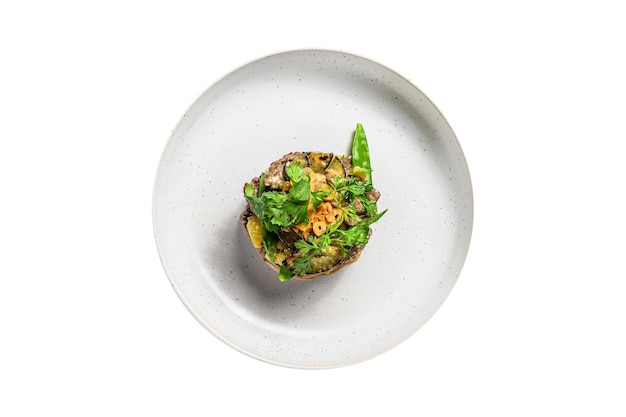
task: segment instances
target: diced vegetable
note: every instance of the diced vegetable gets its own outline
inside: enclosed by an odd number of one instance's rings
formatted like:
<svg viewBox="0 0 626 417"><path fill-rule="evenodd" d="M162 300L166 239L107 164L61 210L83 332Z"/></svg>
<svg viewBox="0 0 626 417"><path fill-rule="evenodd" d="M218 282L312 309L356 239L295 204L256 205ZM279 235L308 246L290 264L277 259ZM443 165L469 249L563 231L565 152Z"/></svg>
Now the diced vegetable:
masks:
<svg viewBox="0 0 626 417"><path fill-rule="evenodd" d="M309 165L313 172L320 173L325 169L330 162L334 154L331 153L313 152L308 153Z"/></svg>

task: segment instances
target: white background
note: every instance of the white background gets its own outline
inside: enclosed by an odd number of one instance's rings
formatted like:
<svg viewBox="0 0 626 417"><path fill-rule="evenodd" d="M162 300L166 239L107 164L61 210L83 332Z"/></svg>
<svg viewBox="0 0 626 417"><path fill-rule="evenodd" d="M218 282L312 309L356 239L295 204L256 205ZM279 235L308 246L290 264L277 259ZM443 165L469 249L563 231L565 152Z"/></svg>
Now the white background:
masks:
<svg viewBox="0 0 626 417"><path fill-rule="evenodd" d="M248 415L266 411L268 415L425 415L429 416L626 415L626 276L623 259L626 247L624 143L626 139L626 15L615 1L435 2L320 1L307 3L284 1L180 2L3 2L0 11L0 262L0 416L73 415ZM310 371L282 368L249 358L216 339L192 317L174 293L161 266L152 234L152 187L161 152L182 114L206 88L233 69L271 53L304 48L336 49L374 59L407 77L439 107L457 134L469 164L475 195L474 235L465 267L451 295L431 320L404 344L367 362L339 369Z"/></svg>

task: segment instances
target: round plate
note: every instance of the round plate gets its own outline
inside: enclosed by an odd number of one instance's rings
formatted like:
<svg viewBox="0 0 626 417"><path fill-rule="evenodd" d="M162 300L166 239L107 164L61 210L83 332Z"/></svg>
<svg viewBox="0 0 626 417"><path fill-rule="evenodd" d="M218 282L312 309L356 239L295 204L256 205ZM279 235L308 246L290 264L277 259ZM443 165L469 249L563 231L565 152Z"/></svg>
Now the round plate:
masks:
<svg viewBox="0 0 626 417"><path fill-rule="evenodd" d="M388 68L361 57L335 51L307 50L275 54L238 68L208 89L190 108L175 129L163 153L154 185L153 217L156 242L165 271L176 293L196 319L218 338L247 355L278 365L303 368L325 368L342 366L369 359L399 344L417 331L437 310L453 287L462 268L470 241L473 217L473 196L467 165L457 139L441 113L415 86ZM373 226L374 232L359 261L333 274L310 281L278 282L276 273L263 262L251 245L238 219L245 206L242 192L244 183L259 175L271 162L292 151L324 151L348 154L356 122L363 125L369 141L374 185L382 194L377 206L388 213Z"/></svg>

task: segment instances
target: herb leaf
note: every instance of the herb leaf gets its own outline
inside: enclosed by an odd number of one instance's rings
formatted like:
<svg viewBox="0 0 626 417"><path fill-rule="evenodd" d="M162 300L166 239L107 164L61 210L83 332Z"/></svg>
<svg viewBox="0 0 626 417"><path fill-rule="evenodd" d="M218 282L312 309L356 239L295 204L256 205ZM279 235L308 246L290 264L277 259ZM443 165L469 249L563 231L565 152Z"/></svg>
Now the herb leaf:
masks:
<svg viewBox="0 0 626 417"><path fill-rule="evenodd" d="M331 242L339 247L343 250L347 250L355 245L362 245L367 244L370 226L381 218L388 210L384 210L383 212L373 217L358 222L353 226L347 229L337 229L331 237Z"/></svg>
<svg viewBox="0 0 626 417"><path fill-rule="evenodd" d="M287 268L283 266L282 265L279 271L278 278L281 282L287 281L292 278L295 274L296 273Z"/></svg>
<svg viewBox="0 0 626 417"><path fill-rule="evenodd" d="M294 162L296 163L291 163L287 165L286 170L286 172L288 176L291 180L295 182L299 182L305 174L304 175L304 170L302 166L301 166L299 162Z"/></svg>
<svg viewBox="0 0 626 417"><path fill-rule="evenodd" d="M265 191L259 196L254 196L254 186L251 184L246 184L244 188L244 193L252 209L259 219L265 229L275 233L279 232L280 228L286 228L293 227L304 222L308 222L307 208L312 195L310 188L309 177L305 175L303 170L298 163L288 165L287 169L291 177L294 182L287 194L279 191Z"/></svg>

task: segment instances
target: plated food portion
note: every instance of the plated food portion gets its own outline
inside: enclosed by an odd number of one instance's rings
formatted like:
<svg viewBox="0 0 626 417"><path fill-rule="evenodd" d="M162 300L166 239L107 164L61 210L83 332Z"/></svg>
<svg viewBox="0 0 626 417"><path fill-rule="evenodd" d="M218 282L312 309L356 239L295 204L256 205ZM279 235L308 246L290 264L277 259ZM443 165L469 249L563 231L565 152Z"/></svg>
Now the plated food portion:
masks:
<svg viewBox="0 0 626 417"><path fill-rule="evenodd" d="M241 216L242 223L253 245L267 264L277 271L279 280L287 281L293 278L307 280L332 273L357 260L360 256L372 233L371 226L383 216L387 210L379 212L377 205L381 193L373 187L371 165L368 142L362 125L357 123L349 156L325 152L292 152L273 162L260 175L244 185L244 195L247 205Z"/></svg>

